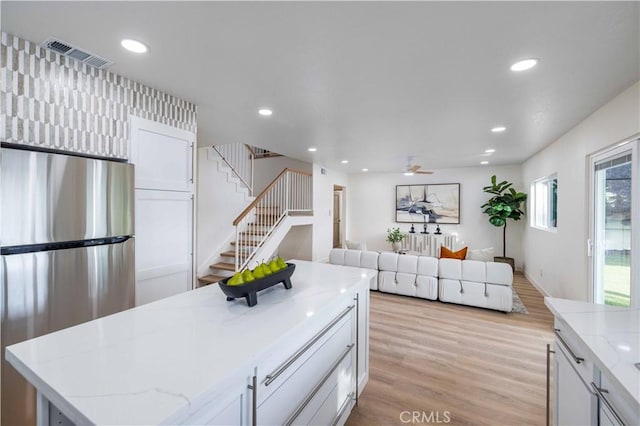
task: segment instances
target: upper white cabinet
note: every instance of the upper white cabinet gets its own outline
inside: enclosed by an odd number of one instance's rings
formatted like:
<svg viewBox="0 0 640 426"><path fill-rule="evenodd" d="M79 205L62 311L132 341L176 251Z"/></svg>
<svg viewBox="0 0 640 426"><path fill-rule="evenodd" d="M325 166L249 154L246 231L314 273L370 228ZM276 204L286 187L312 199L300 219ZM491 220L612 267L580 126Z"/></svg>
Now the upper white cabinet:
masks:
<svg viewBox="0 0 640 426"><path fill-rule="evenodd" d="M193 162L195 135L190 132L136 117L131 117L131 125L130 162L136 165L135 185L137 189L146 189L172 191L181 191L192 192L194 185L194 175Z"/></svg>
<svg viewBox="0 0 640 426"><path fill-rule="evenodd" d="M163 124L131 116L130 153L130 162L135 165L136 257L136 306L192 289L194 281L194 205L195 201L194 186L194 150L195 134Z"/></svg>

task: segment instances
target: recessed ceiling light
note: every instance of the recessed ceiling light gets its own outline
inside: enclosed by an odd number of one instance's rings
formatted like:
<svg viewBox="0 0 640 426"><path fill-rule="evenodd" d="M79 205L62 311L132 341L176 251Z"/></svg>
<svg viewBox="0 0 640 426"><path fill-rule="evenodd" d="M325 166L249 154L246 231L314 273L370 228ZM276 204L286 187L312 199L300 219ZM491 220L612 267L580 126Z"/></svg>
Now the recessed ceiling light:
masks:
<svg viewBox="0 0 640 426"><path fill-rule="evenodd" d="M480 164L483 165L487 165L490 163L487 161L481 161Z"/></svg>
<svg viewBox="0 0 640 426"><path fill-rule="evenodd" d="M412 172L406 172L405 171L404 176L412 176L415 174Z"/></svg>
<svg viewBox="0 0 640 426"><path fill-rule="evenodd" d="M487 149L486 148L485 153L490 153L488 154L493 153L497 150L493 149Z"/></svg>
<svg viewBox="0 0 640 426"><path fill-rule="evenodd" d="M367 172L368 170L368 168L363 168L362 170L363 172Z"/></svg>
<svg viewBox="0 0 640 426"><path fill-rule="evenodd" d="M259 114L263 116L271 116L273 112L269 109L263 108L258 111Z"/></svg>
<svg viewBox="0 0 640 426"><path fill-rule="evenodd" d="M307 151L312 152L316 152L317 150L317 148L312 147L307 149L309 150Z"/></svg>
<svg viewBox="0 0 640 426"><path fill-rule="evenodd" d="M518 72L527 70L532 68L537 65L538 61L537 59L531 58L519 61L511 65L510 69L513 71Z"/></svg>
<svg viewBox="0 0 640 426"><path fill-rule="evenodd" d="M341 163L343 164L347 164L350 162L347 160L342 160Z"/></svg>
<svg viewBox="0 0 640 426"><path fill-rule="evenodd" d="M131 39L123 39L121 42L122 47L123 47L128 50L135 53L145 53L148 51L148 47L143 43L139 41Z"/></svg>
<svg viewBox="0 0 640 426"><path fill-rule="evenodd" d="M493 128L492 127L491 132L497 133L502 132L506 130L506 127L502 126L497 126Z"/></svg>

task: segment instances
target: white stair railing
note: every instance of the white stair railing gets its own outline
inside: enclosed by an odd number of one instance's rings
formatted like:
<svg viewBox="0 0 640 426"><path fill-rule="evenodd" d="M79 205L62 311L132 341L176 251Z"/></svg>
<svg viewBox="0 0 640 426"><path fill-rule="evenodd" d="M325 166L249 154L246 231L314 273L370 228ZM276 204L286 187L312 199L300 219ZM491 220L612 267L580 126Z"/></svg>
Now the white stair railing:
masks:
<svg viewBox="0 0 640 426"><path fill-rule="evenodd" d="M256 155L250 146L243 144L226 144L224 145L215 145L212 147L221 157L223 161L249 190L249 195L252 195L253 189L253 178L254 170L253 163Z"/></svg>
<svg viewBox="0 0 640 426"><path fill-rule="evenodd" d="M303 213L312 211L312 174L289 169L284 169L255 199L232 223L236 227L235 262L236 271L241 270L253 260L257 252L271 235L275 229L286 216L292 213Z"/></svg>

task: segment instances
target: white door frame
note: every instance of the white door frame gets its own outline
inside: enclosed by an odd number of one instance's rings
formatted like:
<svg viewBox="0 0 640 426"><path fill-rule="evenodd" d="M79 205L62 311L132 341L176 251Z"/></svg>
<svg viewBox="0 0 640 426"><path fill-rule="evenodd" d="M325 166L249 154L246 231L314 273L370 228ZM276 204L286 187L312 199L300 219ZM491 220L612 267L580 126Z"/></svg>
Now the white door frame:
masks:
<svg viewBox="0 0 640 426"><path fill-rule="evenodd" d="M588 180L587 187L589 208L587 250L587 254L590 258L588 262L589 296L589 301L595 304L595 267L593 245L596 229L595 192L595 164L607 158L630 151L632 155L632 199L631 212L632 222L631 245L631 307L639 307L640 301L640 280L638 271L640 267L640 195L640 148L640 134L636 134L588 156Z"/></svg>

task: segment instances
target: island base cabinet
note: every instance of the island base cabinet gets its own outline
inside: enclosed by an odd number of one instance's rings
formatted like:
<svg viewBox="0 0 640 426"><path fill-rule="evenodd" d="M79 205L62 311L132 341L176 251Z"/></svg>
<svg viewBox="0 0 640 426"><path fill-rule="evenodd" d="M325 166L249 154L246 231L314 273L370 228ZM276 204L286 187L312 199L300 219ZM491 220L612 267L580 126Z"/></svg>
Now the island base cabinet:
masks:
<svg viewBox="0 0 640 426"><path fill-rule="evenodd" d="M356 327L359 316L359 305L354 295L346 295L342 303L322 314L316 314L317 318L304 334L264 356L257 368L258 376L258 391L257 424L273 425L308 424L339 424L344 411L353 407L356 387L356 370L358 350L357 343L359 339Z"/></svg>
<svg viewBox="0 0 640 426"><path fill-rule="evenodd" d="M560 344L556 342L555 347L555 394L556 398L555 411L555 424L558 426L576 426L597 425L597 414L595 413L597 406L597 400L588 385L573 365L574 362L565 351Z"/></svg>
<svg viewBox="0 0 640 426"><path fill-rule="evenodd" d="M640 406L625 395L619 389L604 373L600 372L600 385L596 387L595 382L592 386L598 395L599 411L599 425L612 425L616 426L633 425L640 425Z"/></svg>
<svg viewBox="0 0 640 426"><path fill-rule="evenodd" d="M240 426L247 426L252 424L252 407L254 395L251 388L253 384L254 368L244 370L242 373L229 378L218 389L218 391L206 398L206 402L194 413L186 418L181 418L169 419L168 424L209 425L216 425L225 426L229 425Z"/></svg>

